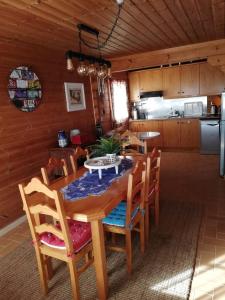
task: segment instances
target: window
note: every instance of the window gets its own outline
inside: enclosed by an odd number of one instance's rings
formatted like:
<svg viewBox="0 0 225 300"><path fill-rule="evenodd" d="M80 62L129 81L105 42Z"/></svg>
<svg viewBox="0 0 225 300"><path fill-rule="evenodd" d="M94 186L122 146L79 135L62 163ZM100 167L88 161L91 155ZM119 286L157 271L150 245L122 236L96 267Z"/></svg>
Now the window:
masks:
<svg viewBox="0 0 225 300"><path fill-rule="evenodd" d="M122 81L114 80L112 82L112 94L113 110L114 118L117 124L125 121L128 117L128 101L127 90L126 81Z"/></svg>

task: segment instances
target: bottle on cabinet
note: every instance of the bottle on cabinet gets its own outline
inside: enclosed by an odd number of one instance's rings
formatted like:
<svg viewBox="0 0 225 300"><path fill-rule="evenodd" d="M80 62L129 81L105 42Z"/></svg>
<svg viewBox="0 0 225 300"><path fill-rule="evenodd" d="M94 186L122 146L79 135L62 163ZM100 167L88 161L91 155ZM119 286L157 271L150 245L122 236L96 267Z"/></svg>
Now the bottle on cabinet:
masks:
<svg viewBox="0 0 225 300"><path fill-rule="evenodd" d="M211 102L210 106L211 104L210 110L210 114L214 114L212 115L216 114L216 108L217 108L215 104L212 102Z"/></svg>
<svg viewBox="0 0 225 300"><path fill-rule="evenodd" d="M134 106L132 108L132 119L137 120L138 118L138 111L134 103Z"/></svg>

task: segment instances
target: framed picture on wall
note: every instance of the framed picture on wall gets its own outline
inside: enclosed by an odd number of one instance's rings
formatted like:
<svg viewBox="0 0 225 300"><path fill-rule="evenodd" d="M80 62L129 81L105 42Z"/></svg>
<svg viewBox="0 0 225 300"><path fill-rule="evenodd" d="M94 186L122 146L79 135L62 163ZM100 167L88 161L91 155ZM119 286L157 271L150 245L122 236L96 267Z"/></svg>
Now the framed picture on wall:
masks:
<svg viewBox="0 0 225 300"><path fill-rule="evenodd" d="M85 98L84 89L84 84L78 83L74 83L66 82L64 83L65 89L66 100L67 106L67 111L69 112L74 111L85 110L86 108Z"/></svg>

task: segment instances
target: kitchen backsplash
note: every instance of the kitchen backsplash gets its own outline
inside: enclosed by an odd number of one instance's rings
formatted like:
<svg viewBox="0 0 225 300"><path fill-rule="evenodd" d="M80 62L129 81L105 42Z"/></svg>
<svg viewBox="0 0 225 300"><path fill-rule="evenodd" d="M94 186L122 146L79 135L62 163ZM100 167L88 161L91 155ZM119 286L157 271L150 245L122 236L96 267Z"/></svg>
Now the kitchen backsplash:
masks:
<svg viewBox="0 0 225 300"><path fill-rule="evenodd" d="M160 117L167 117L172 116L178 114L180 115L184 115L184 104L186 103L197 102L202 102L202 106L203 114L207 113L207 98L205 95L204 97L200 97L182 98L177 99L163 100L164 99L159 97L153 98L148 98L144 99L136 104L136 108L138 109L139 114L139 118L143 118L150 119Z"/></svg>

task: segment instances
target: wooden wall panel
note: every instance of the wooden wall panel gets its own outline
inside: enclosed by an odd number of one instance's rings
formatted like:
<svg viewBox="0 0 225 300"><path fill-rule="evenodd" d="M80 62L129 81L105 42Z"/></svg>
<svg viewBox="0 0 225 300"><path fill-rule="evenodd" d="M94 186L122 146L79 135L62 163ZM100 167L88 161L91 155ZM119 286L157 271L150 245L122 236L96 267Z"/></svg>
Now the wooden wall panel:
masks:
<svg viewBox="0 0 225 300"><path fill-rule="evenodd" d="M17 184L36 175L40 176L40 169L46 162L48 158L48 149L57 145L57 132L61 129L68 131L73 128L79 128L83 134L87 134L91 142L95 139L95 127L91 94L90 83L88 78L81 78L74 72L71 73L66 70L66 63L63 52L53 52L43 48L26 45L18 46L8 43L4 45L0 43L0 61L1 65L0 76L0 168L1 175L0 180L0 228L13 221L23 214L21 201ZM7 89L8 77L12 69L22 65L30 66L36 72L42 84L43 92L42 102L36 111L28 113L19 111L15 106L10 103ZM86 103L87 109L83 111L73 112L67 112L64 89L64 82L84 82Z"/></svg>

